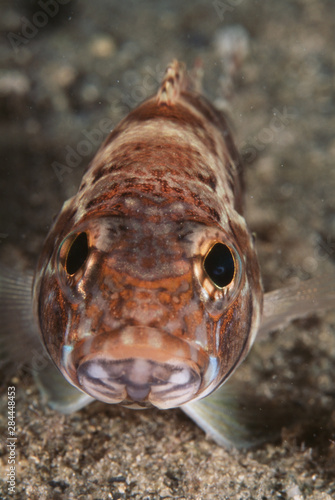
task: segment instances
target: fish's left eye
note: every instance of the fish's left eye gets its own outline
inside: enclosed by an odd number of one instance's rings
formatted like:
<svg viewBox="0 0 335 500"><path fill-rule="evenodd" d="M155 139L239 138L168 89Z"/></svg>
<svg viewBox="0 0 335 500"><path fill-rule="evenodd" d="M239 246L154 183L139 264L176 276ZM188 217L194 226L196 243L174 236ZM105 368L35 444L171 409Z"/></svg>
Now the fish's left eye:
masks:
<svg viewBox="0 0 335 500"><path fill-rule="evenodd" d="M229 285L232 281L234 277L235 271L235 262L232 254L229 248L225 245L221 243L216 243L208 252L204 260L204 269L211 280L215 286L219 288L223 288Z"/></svg>
<svg viewBox="0 0 335 500"><path fill-rule="evenodd" d="M65 270L69 275L73 275L78 272L81 267L83 266L87 259L89 251L88 240L86 232L80 232L77 236L72 242L67 254L65 264Z"/></svg>

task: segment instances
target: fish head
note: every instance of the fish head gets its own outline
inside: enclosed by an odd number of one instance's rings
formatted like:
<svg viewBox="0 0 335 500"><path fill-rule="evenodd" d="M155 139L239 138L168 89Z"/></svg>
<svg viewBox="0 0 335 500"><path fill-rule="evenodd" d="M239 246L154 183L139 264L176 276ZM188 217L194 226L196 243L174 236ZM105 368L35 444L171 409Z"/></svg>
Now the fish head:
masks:
<svg viewBox="0 0 335 500"><path fill-rule="evenodd" d="M258 326L261 297L260 281L258 267L249 233L239 242L232 233L217 225L187 220L147 220L115 213L88 217L46 244L50 247L48 258L42 265L35 288L40 328L44 343L52 359L68 381L81 390L98 400L130 407L144 407L173 408L208 395L225 381L247 354ZM246 240L249 247L242 247Z"/></svg>

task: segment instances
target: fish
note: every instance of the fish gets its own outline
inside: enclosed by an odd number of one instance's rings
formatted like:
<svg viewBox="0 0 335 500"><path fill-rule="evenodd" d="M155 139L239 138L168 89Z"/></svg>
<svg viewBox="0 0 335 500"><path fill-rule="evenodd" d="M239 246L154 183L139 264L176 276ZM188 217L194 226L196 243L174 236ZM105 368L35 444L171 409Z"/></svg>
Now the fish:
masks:
<svg viewBox="0 0 335 500"><path fill-rule="evenodd" d="M108 135L85 172L77 193L64 203L47 236L34 273L19 273L0 266L1 364L17 366L30 360L37 384L52 408L70 414L95 400L136 409L157 407L161 410L179 407L221 446L246 447L255 442L254 413L249 414L249 424L236 403L234 388L227 381L247 356L257 336L266 337L271 331L284 327L293 319L320 312L335 305L335 280L315 278L284 289L264 293L254 234L248 229L243 210L243 162L235 144L227 114L217 109L200 91L197 77L191 78L182 63L175 60L168 66L157 93L132 110Z"/></svg>

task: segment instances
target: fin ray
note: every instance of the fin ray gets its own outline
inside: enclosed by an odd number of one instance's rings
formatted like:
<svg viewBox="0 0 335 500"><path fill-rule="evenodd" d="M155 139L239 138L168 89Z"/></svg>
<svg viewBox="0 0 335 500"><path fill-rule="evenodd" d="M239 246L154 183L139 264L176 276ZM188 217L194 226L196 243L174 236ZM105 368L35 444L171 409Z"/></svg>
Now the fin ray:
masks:
<svg viewBox="0 0 335 500"><path fill-rule="evenodd" d="M74 413L93 401L94 399L71 385L58 370L50 359L41 369L33 371L34 378L42 397L51 408L64 414L69 414Z"/></svg>
<svg viewBox="0 0 335 500"><path fill-rule="evenodd" d="M294 285L267 293L264 296L263 317L257 338L262 338L272 331L286 327L291 322L296 319L322 312L335 307L335 271L332 269L330 273L326 274L301 282L300 280Z"/></svg>
<svg viewBox="0 0 335 500"><path fill-rule="evenodd" d="M280 437L283 426L290 425L296 415L296 409L292 409L290 405L278 407L272 400L256 395L247 387L233 379L228 381L206 398L185 405L180 408L220 446L230 449L234 448L243 449L258 446L266 442L275 440Z"/></svg>
<svg viewBox="0 0 335 500"><path fill-rule="evenodd" d="M39 336L39 330L33 315L32 300L32 292L33 274L28 272L23 273L13 269L0 265L0 319L1 323L0 344L0 367L8 379L23 365L30 363L43 354L43 348Z"/></svg>
<svg viewBox="0 0 335 500"><path fill-rule="evenodd" d="M174 59L170 65L167 68L163 79L157 94L157 99L158 105L166 105L170 106L174 105L179 98L181 92L187 88L188 84L186 74L186 69L183 63L181 63Z"/></svg>

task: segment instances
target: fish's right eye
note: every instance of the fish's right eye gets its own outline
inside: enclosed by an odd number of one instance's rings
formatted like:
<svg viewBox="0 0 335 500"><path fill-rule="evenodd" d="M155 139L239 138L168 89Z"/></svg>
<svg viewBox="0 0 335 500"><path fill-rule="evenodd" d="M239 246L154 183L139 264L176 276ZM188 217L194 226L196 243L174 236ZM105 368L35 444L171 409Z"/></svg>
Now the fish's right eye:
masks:
<svg viewBox="0 0 335 500"><path fill-rule="evenodd" d="M221 289L229 285L232 281L234 277L235 273L235 262L232 253L229 248L229 247L221 243L216 243L209 251L206 256L204 260L204 268L208 276L216 287Z"/></svg>
<svg viewBox="0 0 335 500"><path fill-rule="evenodd" d="M194 272L199 288L200 298L205 305L207 310L213 317L217 317L232 304L238 294L241 290L242 281L245 271L243 255L237 247L223 234L217 232L211 237L206 235L199 248L199 252L194 260Z"/></svg>
<svg viewBox="0 0 335 500"><path fill-rule="evenodd" d="M80 270L85 263L88 257L89 253L88 240L86 232L80 232L75 238L72 242L69 248L66 256L65 265L65 269L68 274L72 276Z"/></svg>

